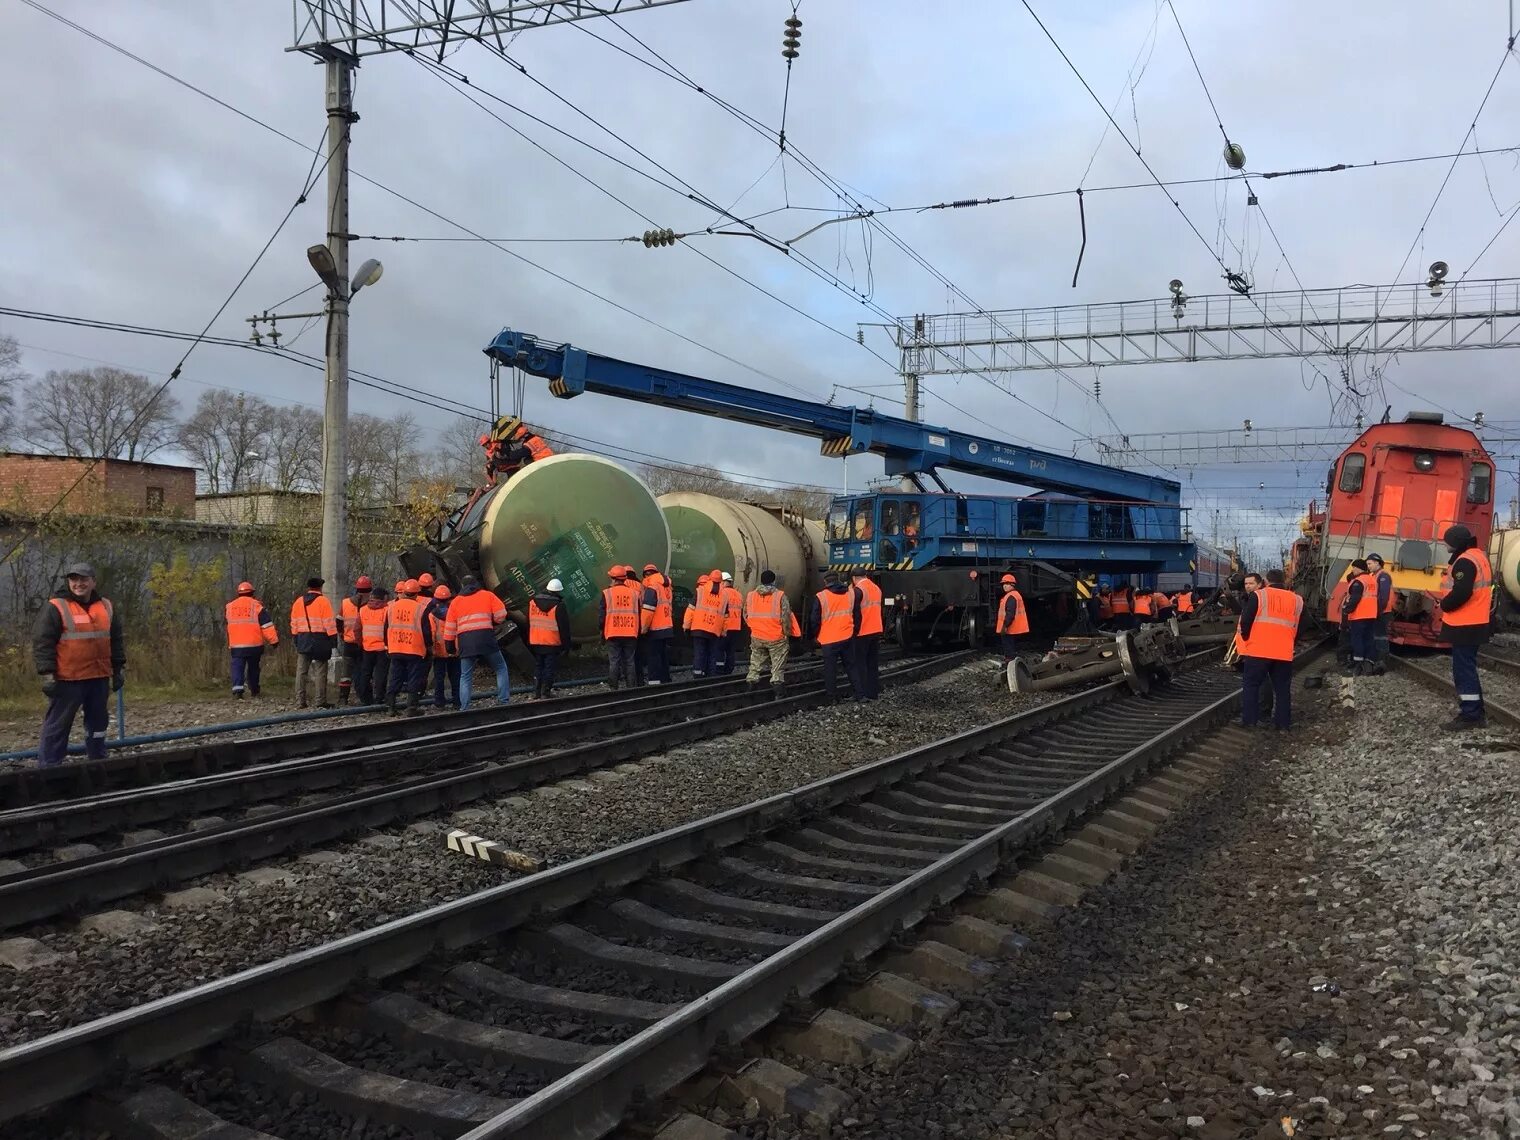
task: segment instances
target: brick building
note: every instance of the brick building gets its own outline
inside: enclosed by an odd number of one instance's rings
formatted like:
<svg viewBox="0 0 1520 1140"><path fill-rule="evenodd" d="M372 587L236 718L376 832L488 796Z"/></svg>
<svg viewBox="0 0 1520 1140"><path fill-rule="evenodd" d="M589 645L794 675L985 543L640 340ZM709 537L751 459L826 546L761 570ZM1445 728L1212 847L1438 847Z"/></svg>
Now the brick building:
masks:
<svg viewBox="0 0 1520 1140"><path fill-rule="evenodd" d="M22 515L46 511L68 493L58 510L70 514L112 514L191 519L196 515L196 469L192 467L111 459L92 460L87 458L0 452L0 509Z"/></svg>

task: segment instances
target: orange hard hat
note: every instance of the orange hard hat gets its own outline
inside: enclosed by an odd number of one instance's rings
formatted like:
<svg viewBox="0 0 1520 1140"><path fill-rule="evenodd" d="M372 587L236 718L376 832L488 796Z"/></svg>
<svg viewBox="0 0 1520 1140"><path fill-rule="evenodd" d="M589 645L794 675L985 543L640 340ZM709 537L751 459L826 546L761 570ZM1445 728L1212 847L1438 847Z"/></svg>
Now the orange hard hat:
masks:
<svg viewBox="0 0 1520 1140"><path fill-rule="evenodd" d="M406 580L397 580L394 586L394 592L398 595L404 591L406 583Z"/></svg>
<svg viewBox="0 0 1520 1140"><path fill-rule="evenodd" d="M418 576L417 580L419 587L424 588L434 585L435 581L434 577L429 573L425 572Z"/></svg>
<svg viewBox="0 0 1520 1140"><path fill-rule="evenodd" d="M247 594L252 595L255 591L254 587L249 581L243 581L237 585L237 593L240 595Z"/></svg>
<svg viewBox="0 0 1520 1140"><path fill-rule="evenodd" d="M373 584L370 578L366 575L361 575L355 580L355 590L364 591L372 589Z"/></svg>
<svg viewBox="0 0 1520 1140"><path fill-rule="evenodd" d="M448 600L453 595L447 585L439 584L434 588L434 598L437 600Z"/></svg>
<svg viewBox="0 0 1520 1140"><path fill-rule="evenodd" d="M420 589L419 581L416 579L408 579L402 584L401 588L405 593L412 594L417 593Z"/></svg>
<svg viewBox="0 0 1520 1140"><path fill-rule="evenodd" d="M1014 574L1010 573L1004 573L999 581L1004 584L1016 584L1016 578Z"/></svg>
<svg viewBox="0 0 1520 1140"><path fill-rule="evenodd" d="M614 579L620 579L624 576L625 570L623 566L619 564L615 564L608 569L607 576Z"/></svg>
<svg viewBox="0 0 1520 1140"><path fill-rule="evenodd" d="M703 585L708 584L710 580L709 576L706 574L701 574L697 579L697 585Z"/></svg>

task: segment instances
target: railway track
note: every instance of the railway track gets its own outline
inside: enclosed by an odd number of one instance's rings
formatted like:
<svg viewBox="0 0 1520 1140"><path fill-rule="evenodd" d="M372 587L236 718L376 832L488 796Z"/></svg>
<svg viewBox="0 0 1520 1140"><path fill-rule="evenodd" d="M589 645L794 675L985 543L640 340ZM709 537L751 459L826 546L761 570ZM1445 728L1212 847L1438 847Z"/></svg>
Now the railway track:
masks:
<svg viewBox="0 0 1520 1140"><path fill-rule="evenodd" d="M447 729L336 752L246 767L201 777L0 812L0 852L19 864L0 874L0 930L16 928L81 909L431 814L749 727L825 703L823 684L817 666L799 672L782 697L730 684L683 686L610 703L582 705L578 716L550 703L497 723ZM885 686L925 679L972 660L970 653L895 661L882 670ZM106 837L111 845L56 846ZM167 835L153 826L171 822L182 830Z"/></svg>
<svg viewBox="0 0 1520 1140"><path fill-rule="evenodd" d="M375 714L357 722L296 732L234 738L208 738L172 747L113 754L101 760L76 762L45 769L33 765L0 767L0 810L133 789L331 753L410 742L421 744L450 733L531 722L548 723L547 717L601 717L621 712L631 715L696 698L698 692L708 701L746 693L743 674L734 677L612 692L599 691L554 698L546 702L519 701L503 706L488 702L468 710L428 714L420 718L396 718ZM817 673L818 666L794 659L791 671L794 681ZM883 665L901 659L901 654L883 654Z"/></svg>
<svg viewBox="0 0 1520 1140"><path fill-rule="evenodd" d="M1144 698L1113 682L813 784L566 864L249 971L0 1052L0 1121L49 1108L35 1135L82 1121L114 1132L253 1140L261 1136L360 1135L354 1120L481 1140L521 1136L579 1140L605 1136L635 1107L701 1070L720 1042L736 1042L768 1025L884 946L901 958L903 934L1095 808L1232 714L1238 702L1239 680L1207 652L1189 658L1189 671ZM149 1071L120 1087L122 1070Z"/></svg>
<svg viewBox="0 0 1520 1140"><path fill-rule="evenodd" d="M1513 654L1490 646L1485 646L1480 650L1479 659L1480 665L1514 676L1520 676L1520 655Z"/></svg>
<svg viewBox="0 0 1520 1140"><path fill-rule="evenodd" d="M1387 659L1396 671L1415 680L1425 687L1455 700L1455 690L1451 677L1449 662L1445 659L1420 660L1391 654ZM1491 721L1514 727L1520 727L1520 711L1485 695L1484 702L1487 718ZM1480 656L1480 663L1492 665L1501 658L1491 656L1486 649ZM1520 673L1520 663L1516 663L1515 671Z"/></svg>

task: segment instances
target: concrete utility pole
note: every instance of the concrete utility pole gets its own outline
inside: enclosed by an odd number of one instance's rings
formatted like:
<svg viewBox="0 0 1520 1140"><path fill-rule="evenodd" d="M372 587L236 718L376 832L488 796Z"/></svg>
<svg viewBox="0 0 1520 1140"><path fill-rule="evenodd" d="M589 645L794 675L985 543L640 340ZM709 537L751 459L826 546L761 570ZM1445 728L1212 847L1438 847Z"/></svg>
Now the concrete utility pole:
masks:
<svg viewBox="0 0 1520 1140"><path fill-rule="evenodd" d="M348 543L347 515L349 346L348 329L350 289L348 270L349 131L355 118L352 108L353 57L332 47L326 59L327 155L327 244L332 256L334 281L330 281L326 343L321 551L320 564L326 592L337 614L346 587Z"/></svg>

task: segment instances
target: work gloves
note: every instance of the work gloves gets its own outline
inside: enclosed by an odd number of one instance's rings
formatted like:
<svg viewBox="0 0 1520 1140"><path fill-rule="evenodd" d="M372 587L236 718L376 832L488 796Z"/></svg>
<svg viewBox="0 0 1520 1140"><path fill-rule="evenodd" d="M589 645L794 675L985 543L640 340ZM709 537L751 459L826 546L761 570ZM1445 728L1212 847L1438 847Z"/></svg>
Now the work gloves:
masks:
<svg viewBox="0 0 1520 1140"><path fill-rule="evenodd" d="M118 692L124 687L124 673L122 669L118 669L113 672L111 684L111 688L112 692Z"/></svg>
<svg viewBox="0 0 1520 1140"><path fill-rule="evenodd" d="M51 699L57 691L57 683L54 674L50 673L42 674L41 681L41 686L43 694Z"/></svg>

